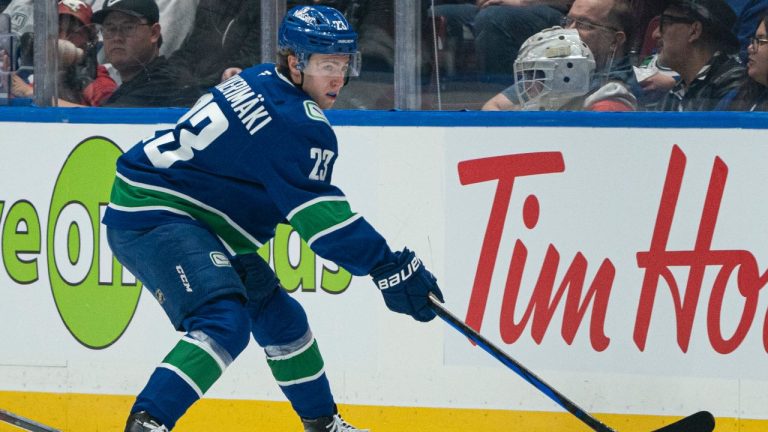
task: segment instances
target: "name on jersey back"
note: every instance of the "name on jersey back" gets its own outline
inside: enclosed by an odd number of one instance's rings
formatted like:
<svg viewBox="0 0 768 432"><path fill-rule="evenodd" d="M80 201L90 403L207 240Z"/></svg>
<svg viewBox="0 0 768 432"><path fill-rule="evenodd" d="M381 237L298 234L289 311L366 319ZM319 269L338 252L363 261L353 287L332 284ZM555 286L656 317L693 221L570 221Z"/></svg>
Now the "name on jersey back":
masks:
<svg viewBox="0 0 768 432"><path fill-rule="evenodd" d="M237 75L215 86L222 93L249 133L253 135L273 120L263 104L264 98L262 94L256 94L245 80L241 76Z"/></svg>

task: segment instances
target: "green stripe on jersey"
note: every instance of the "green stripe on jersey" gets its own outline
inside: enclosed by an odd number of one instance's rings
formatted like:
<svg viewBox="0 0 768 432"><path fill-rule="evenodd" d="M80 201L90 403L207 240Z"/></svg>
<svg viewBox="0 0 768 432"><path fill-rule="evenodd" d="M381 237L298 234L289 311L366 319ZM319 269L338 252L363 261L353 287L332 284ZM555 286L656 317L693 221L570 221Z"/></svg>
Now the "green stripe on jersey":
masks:
<svg viewBox="0 0 768 432"><path fill-rule="evenodd" d="M223 213L217 213L213 208L205 208L202 203L196 203L194 199L172 191L167 192L131 184L116 176L111 195L110 201L116 205L135 209L140 212L144 206L156 210L160 207L170 208L186 213L209 226L236 254L252 253L257 251L262 246L257 240L248 234Z"/></svg>
<svg viewBox="0 0 768 432"><path fill-rule="evenodd" d="M326 200L320 200L298 211L295 215L291 216L290 223L303 238L308 241L320 233L344 222L355 216L347 200L336 197L330 197Z"/></svg>
<svg viewBox="0 0 768 432"><path fill-rule="evenodd" d="M172 349L163 361L164 364L168 364L176 368L188 378L187 382L192 381L197 387L201 393L205 393L216 381L222 375L223 371L217 361L206 351L200 347L183 339Z"/></svg>
<svg viewBox="0 0 768 432"><path fill-rule="evenodd" d="M292 355L271 358L267 356L267 361L272 373L279 385L284 386L306 382L314 379L321 374L324 368L324 363L316 340L313 340L309 348Z"/></svg>

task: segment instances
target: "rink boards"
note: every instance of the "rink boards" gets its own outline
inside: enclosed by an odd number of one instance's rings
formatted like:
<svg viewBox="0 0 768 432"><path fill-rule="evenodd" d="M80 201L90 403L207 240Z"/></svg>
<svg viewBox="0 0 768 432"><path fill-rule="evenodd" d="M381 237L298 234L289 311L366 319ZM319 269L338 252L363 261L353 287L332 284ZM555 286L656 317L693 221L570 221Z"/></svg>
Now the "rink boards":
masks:
<svg viewBox="0 0 768 432"><path fill-rule="evenodd" d="M768 350L768 231L766 118L756 115L645 115L541 114L513 116L483 113L328 112L339 139L340 155L333 178L349 197L353 209L366 217L397 249L407 246L417 252L437 277L445 294L447 307L579 405L620 431L649 430L697 410L709 409L721 420L717 430L763 431L768 424L767 368ZM0 407L68 431L117 430L148 375L178 338L155 301L113 260L97 220L107 202L115 158L135 142L174 122L179 110L20 110L0 110L0 238L3 247L0 274ZM290 292L306 307L336 396L351 420L376 431L581 430L585 428L540 393L437 320L425 325L388 311L368 278L354 278L311 252L288 227L280 227L273 243L263 251ZM176 429L183 430L291 430L297 423L270 375L259 347L253 342Z"/></svg>

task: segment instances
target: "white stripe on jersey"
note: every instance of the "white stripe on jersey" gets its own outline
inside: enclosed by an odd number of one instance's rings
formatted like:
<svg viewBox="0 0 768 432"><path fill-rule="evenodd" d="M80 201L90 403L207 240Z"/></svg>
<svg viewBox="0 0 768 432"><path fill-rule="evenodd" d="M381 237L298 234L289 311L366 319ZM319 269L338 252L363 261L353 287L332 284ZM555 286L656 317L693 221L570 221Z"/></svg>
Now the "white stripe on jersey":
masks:
<svg viewBox="0 0 768 432"><path fill-rule="evenodd" d="M320 238L331 233L341 229L351 224L358 219L362 218L362 215L357 214L347 220L321 231L316 234L307 241L307 245L311 247L314 242Z"/></svg>
<svg viewBox="0 0 768 432"><path fill-rule="evenodd" d="M176 191L153 185L137 182L129 179L120 173L119 172L115 175L128 184L134 187L157 191L178 197L222 218L232 227L248 240L259 248L263 247L263 244L232 220L229 216L217 209L210 206L191 197Z"/></svg>

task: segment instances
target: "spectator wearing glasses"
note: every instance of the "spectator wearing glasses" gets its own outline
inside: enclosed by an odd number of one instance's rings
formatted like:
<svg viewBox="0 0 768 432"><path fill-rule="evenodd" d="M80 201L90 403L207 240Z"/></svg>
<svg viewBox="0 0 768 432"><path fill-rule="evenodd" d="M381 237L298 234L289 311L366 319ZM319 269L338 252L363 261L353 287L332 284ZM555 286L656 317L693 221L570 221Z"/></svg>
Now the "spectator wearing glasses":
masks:
<svg viewBox="0 0 768 432"><path fill-rule="evenodd" d="M189 35L193 27L193 23L200 0L155 0L159 10L159 24L164 31L163 42L160 48L160 54L168 57L178 49ZM98 12L103 5L107 3L103 0L86 0L91 2L94 12Z"/></svg>
<svg viewBox="0 0 768 432"><path fill-rule="evenodd" d="M748 77L740 88L731 91L715 109L720 109L736 111L768 111L768 14L764 14L761 18L757 29L751 39L748 49L747 73Z"/></svg>
<svg viewBox="0 0 768 432"><path fill-rule="evenodd" d="M631 7L627 0L575 0L567 16L562 19L563 28L577 30L580 39L586 44L593 55L596 67L591 79L590 90L585 97L586 105L567 104L560 108L568 110L618 110L623 111L636 109L636 100L634 96L637 86L627 54L628 33L631 26ZM518 110L523 107L516 86L512 85L486 102L482 109L487 111L504 110Z"/></svg>
<svg viewBox="0 0 768 432"><path fill-rule="evenodd" d="M660 17L659 26L654 34L661 48L659 60L680 75L680 80L665 97L659 108L664 111L712 111L729 92L741 85L744 79L744 69L738 58L739 42L732 29L736 21L736 15L732 8L723 0L671 0Z"/></svg>
<svg viewBox="0 0 768 432"><path fill-rule="evenodd" d="M190 31L195 14L195 9L200 0L157 0L160 12L160 25L166 29L173 29L173 33L167 33L160 54L167 55L178 49L185 37ZM33 7L35 0L18 0L0 1L0 11L11 16L12 31L19 34L33 33L34 21ZM81 0L89 5L97 13L104 2L103 0ZM8 6L3 6L4 2Z"/></svg>
<svg viewBox="0 0 768 432"><path fill-rule="evenodd" d="M167 58L158 54L162 42L161 27L159 23L159 10L155 0L105 0L104 6L93 15L93 21L99 25L104 42L105 59L117 70L121 84L104 105L110 107L146 107L191 106L201 94L188 74L170 67Z"/></svg>
<svg viewBox="0 0 768 432"><path fill-rule="evenodd" d="M627 43L631 26L631 4L625 0L575 0L568 15L563 18L561 26L566 29L570 28L578 30L580 37L591 49L595 57L597 74L605 76L619 73L623 74L621 79L626 79L631 68L627 56Z"/></svg>
<svg viewBox="0 0 768 432"><path fill-rule="evenodd" d="M749 46L755 30L760 23L762 18L768 11L768 0L726 0L729 5L734 9L738 17L734 29L740 44L740 51L739 56L744 64L747 60Z"/></svg>

